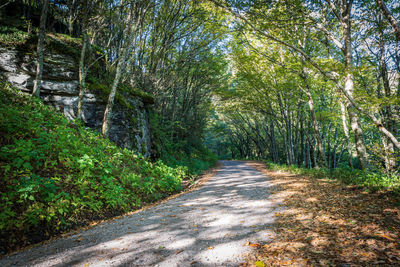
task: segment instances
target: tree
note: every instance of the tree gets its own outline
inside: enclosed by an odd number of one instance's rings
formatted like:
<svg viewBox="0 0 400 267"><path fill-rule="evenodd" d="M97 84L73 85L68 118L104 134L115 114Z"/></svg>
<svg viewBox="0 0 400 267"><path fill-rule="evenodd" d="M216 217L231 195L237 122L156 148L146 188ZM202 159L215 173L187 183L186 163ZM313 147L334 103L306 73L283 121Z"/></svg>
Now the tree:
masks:
<svg viewBox="0 0 400 267"><path fill-rule="evenodd" d="M103 136L108 137L109 134L110 122L112 115L112 110L114 105L114 101L117 90L122 74L126 67L129 61L132 50L136 44L132 42L136 39L136 34L143 20L148 9L152 5L147 1L140 1L138 2L134 1L127 4L127 15L125 21L123 36L124 39L120 48L118 56L118 63L115 72L115 76L108 99L103 119L102 132Z"/></svg>
<svg viewBox="0 0 400 267"><path fill-rule="evenodd" d="M389 10L385 4L383 0L375 0L375 1L377 5L380 9L383 14L390 23L395 33L397 40L400 41L400 26L396 19L395 18Z"/></svg>
<svg viewBox="0 0 400 267"><path fill-rule="evenodd" d="M46 35L46 22L47 14L48 10L49 0L43 0L42 3L42 8L40 20L39 34L38 37L37 53L36 72L36 77L34 83L32 94L34 96L39 97L40 95L40 91L41 83L43 72L44 48L44 44Z"/></svg>

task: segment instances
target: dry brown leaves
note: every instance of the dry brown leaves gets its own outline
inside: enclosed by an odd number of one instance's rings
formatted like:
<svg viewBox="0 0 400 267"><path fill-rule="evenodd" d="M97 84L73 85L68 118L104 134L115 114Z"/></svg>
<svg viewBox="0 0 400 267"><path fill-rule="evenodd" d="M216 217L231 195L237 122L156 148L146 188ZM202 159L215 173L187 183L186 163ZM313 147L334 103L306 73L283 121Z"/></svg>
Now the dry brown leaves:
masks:
<svg viewBox="0 0 400 267"><path fill-rule="evenodd" d="M255 256L249 265L254 267L256 260L264 262L266 266L283 266L287 265L308 266L371 266L381 265L388 266L400 266L400 208L400 197L386 192L369 193L365 192L359 187L341 185L335 181L323 179L317 179L286 173L267 170L264 164L256 162L247 162L252 166L263 172L270 177L273 186L271 198L282 200L284 208L275 214L276 220L275 226L276 238L269 243L258 248Z"/></svg>

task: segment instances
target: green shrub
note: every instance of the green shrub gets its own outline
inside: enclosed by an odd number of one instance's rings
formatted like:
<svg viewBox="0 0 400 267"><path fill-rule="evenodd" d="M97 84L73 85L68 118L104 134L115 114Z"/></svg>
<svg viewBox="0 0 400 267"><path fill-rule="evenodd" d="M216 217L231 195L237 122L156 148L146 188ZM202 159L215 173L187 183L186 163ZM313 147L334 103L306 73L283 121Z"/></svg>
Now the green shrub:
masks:
<svg viewBox="0 0 400 267"><path fill-rule="evenodd" d="M21 30L16 27L10 26L0 25L0 43L1 45L10 46L14 46L23 44L27 40L29 36L27 32Z"/></svg>
<svg viewBox="0 0 400 267"><path fill-rule="evenodd" d="M196 148L189 146L187 143L183 142L172 145L168 144L163 148L163 152L161 156L162 161L167 165L175 168L178 167L185 168L186 172L192 175L197 175L210 168L216 165L217 159L216 155L212 153L212 152L205 148Z"/></svg>
<svg viewBox="0 0 400 267"><path fill-rule="evenodd" d="M369 190L390 189L390 190L399 191L400 189L400 178L397 174L388 175L383 173L366 170L353 169L348 167L343 167L329 170L325 168L316 168L310 169L299 167L295 165L281 165L270 162L266 162L267 167L272 170L286 171L294 174L305 175L312 177L317 179L324 178L336 179L345 184L359 185L364 187Z"/></svg>

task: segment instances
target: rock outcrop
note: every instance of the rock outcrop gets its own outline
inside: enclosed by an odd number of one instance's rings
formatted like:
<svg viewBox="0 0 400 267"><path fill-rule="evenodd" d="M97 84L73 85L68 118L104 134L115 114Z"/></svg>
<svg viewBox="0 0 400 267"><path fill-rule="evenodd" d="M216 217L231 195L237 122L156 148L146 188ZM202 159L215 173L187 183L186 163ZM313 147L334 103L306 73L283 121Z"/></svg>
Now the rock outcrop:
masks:
<svg viewBox="0 0 400 267"><path fill-rule="evenodd" d="M78 69L76 60L72 57L67 55L63 55L46 52L41 92L41 97L46 104L51 105L64 114L69 119L76 119L77 107L79 89L78 76ZM139 97L126 97L127 106L117 103L114 106L110 130L110 139L118 145L125 148L138 151L145 156L150 156L151 145L148 112L146 99ZM35 77L35 59L34 55L23 51L19 51L15 49L0 47L0 75L19 89L27 93L32 92L33 84ZM101 130L102 123L106 102L97 92L86 92L83 99L83 103L82 118L87 126L94 129Z"/></svg>

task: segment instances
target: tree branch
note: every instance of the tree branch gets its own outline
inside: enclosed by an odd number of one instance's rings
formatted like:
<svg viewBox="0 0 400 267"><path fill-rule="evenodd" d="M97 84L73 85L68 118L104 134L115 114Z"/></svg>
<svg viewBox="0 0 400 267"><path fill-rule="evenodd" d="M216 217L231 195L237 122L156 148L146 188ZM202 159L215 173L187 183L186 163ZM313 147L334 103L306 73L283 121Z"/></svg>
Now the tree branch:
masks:
<svg viewBox="0 0 400 267"><path fill-rule="evenodd" d="M383 1L384 0L375 0L376 3L381 10L384 15L388 21L389 21L393 28L394 29L397 40L400 41L400 26L399 24L391 13L388 9Z"/></svg>
<svg viewBox="0 0 400 267"><path fill-rule="evenodd" d="M234 16L239 19L243 21L255 31L267 38L271 40L281 44L287 47L292 49L302 55L307 62L308 62L320 72L324 76L335 83L340 92L342 92L344 95L355 108L356 110L370 118L374 123L380 132L389 138L398 149L400 149L400 143L393 134L388 131L383 125L382 123L375 115L360 107L344 88L340 84L339 80L333 75L325 71L306 53L302 50L258 28L253 24L244 16L234 11L229 7L215 0L209 0L217 6L223 8L229 12Z"/></svg>

